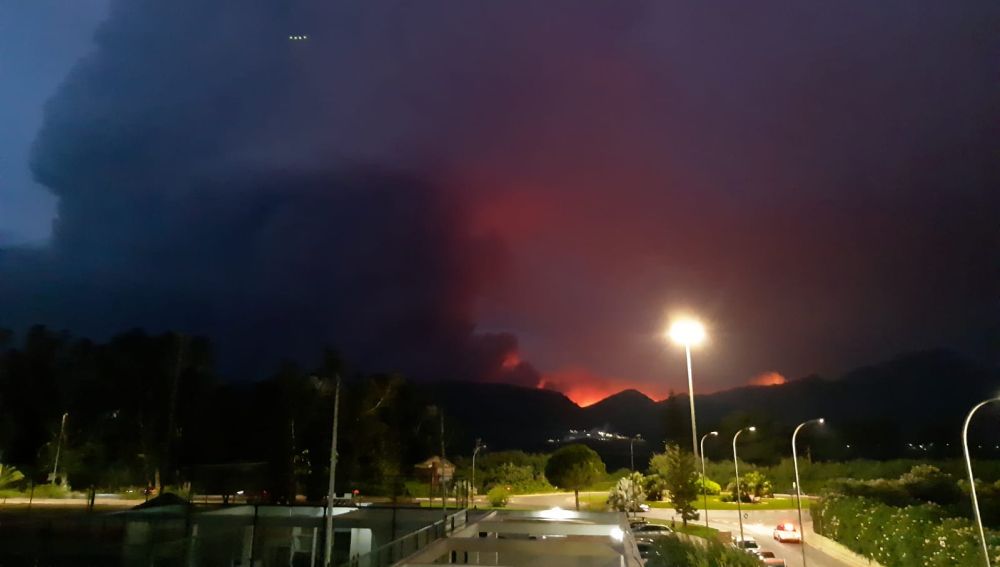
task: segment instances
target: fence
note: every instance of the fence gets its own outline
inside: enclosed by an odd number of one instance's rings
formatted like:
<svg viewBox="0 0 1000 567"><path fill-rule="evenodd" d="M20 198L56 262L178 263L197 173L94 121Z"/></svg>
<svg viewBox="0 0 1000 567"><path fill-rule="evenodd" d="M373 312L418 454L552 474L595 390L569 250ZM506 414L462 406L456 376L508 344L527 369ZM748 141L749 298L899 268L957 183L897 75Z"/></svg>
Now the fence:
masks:
<svg viewBox="0 0 1000 567"><path fill-rule="evenodd" d="M387 567L391 566L430 544L469 524L469 509L463 509L414 532L392 541L369 552L352 558L340 567Z"/></svg>

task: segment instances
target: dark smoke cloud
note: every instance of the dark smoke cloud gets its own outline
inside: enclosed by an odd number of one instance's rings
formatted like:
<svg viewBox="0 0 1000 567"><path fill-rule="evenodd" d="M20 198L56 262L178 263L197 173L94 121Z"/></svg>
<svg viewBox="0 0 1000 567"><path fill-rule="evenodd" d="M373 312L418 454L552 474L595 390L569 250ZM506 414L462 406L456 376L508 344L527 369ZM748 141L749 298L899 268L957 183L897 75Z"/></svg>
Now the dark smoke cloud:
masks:
<svg viewBox="0 0 1000 567"><path fill-rule="evenodd" d="M251 9L243 2L122 2L114 3L110 17L97 34L97 50L81 61L48 105L46 121L35 148L33 167L36 177L59 197L59 216L50 248L44 252L0 251L0 291L7 300L5 322L19 325L40 322L100 336L133 326L203 333L218 339L226 366L257 376L269 372L280 355L308 362L327 344L341 348L356 365L367 370L401 370L421 378L510 378L533 385L538 380L523 368L503 369L503 358L518 348L514 337L504 334L476 335L473 308L478 294L501 273L506 251L495 237L472 234L461 190L448 182L446 171L429 169L391 141L405 126L398 117L357 114L358 92L351 87L366 64L350 46L369 42L353 24L372 13L332 10L317 1ZM309 33L309 42L290 41L288 36Z"/></svg>
<svg viewBox="0 0 1000 567"><path fill-rule="evenodd" d="M17 325L41 321L90 333L136 325L181 328L218 337L225 357L241 368L267 366L277 355L304 357L333 342L366 369L398 368L418 375L559 384L567 390L580 382L684 388L683 366L658 335L666 311L686 307L708 319L712 338L697 368L705 391L741 383L770 369L791 377L873 361L912 348L946 345L989 351L996 339L1000 194L996 150L997 2L983 0L946 5L928 0L772 5L575 1L517 2L287 2L118 0L97 36L95 51L82 60L50 102L32 164L37 178L61 200L52 246L42 251L0 250L0 290L13 306L3 312ZM518 349L542 371L514 356Z"/></svg>

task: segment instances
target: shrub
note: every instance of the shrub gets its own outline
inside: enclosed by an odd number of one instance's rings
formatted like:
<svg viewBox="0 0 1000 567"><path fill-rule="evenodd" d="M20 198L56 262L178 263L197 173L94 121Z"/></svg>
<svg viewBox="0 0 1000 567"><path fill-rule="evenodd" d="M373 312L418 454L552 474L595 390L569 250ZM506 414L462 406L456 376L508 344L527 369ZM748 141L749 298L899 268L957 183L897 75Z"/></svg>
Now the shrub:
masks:
<svg viewBox="0 0 1000 567"><path fill-rule="evenodd" d="M862 481L850 479L832 481L828 487L830 491L848 496L862 497L892 506L900 507L931 502L947 506L956 504L963 500L963 487L950 475L933 466L927 465L916 465L896 479L890 480L885 479L867 480Z"/></svg>
<svg viewBox="0 0 1000 567"><path fill-rule="evenodd" d="M505 507L509 501L509 493L505 487L499 486L494 486L487 494L487 499L492 507Z"/></svg>
<svg viewBox="0 0 1000 567"><path fill-rule="evenodd" d="M409 480L404 482L405 495L412 497L423 497L425 498L429 496L430 490L428 483L414 480Z"/></svg>
<svg viewBox="0 0 1000 567"><path fill-rule="evenodd" d="M671 535L657 540L655 547L655 552L646 562L646 567L704 567L708 566L743 567L759 567L761 563L759 559L755 556L716 541L708 541L698 544L683 540L676 535Z"/></svg>
<svg viewBox="0 0 1000 567"><path fill-rule="evenodd" d="M609 493L607 503L614 510L626 512L636 512L640 511L639 504L645 500L645 494L643 486L644 482L642 473L634 472L630 476L619 479L616 485Z"/></svg>
<svg viewBox="0 0 1000 567"><path fill-rule="evenodd" d="M647 500L654 501L661 501L664 497L666 489L666 484L664 479L658 474L653 474L645 475L643 487Z"/></svg>
<svg viewBox="0 0 1000 567"><path fill-rule="evenodd" d="M70 497L70 491L61 485L55 484L40 484L34 486L33 498L37 498L58 499ZM30 491L26 491L27 495Z"/></svg>
<svg viewBox="0 0 1000 567"><path fill-rule="evenodd" d="M899 483L904 490L914 499L946 505L954 504L963 498L962 492L954 478L949 474L942 472L939 468L929 465L916 465L908 472L900 476Z"/></svg>
<svg viewBox="0 0 1000 567"><path fill-rule="evenodd" d="M980 559L980 546L975 528L967 518L948 518L945 509L936 504L896 507L865 498L836 495L826 497L811 507L815 531L887 567L910 567L916 565L935 567L977 564ZM987 536L992 555L1000 554L1000 534L988 531Z"/></svg>
<svg viewBox="0 0 1000 567"><path fill-rule="evenodd" d="M719 495L721 492L721 485L713 481L709 478L701 476L699 472L699 479L698 483L699 489L699 494Z"/></svg>
<svg viewBox="0 0 1000 567"><path fill-rule="evenodd" d="M0 488L7 489L11 489L16 484L21 484L25 477L19 470L12 466L0 464Z"/></svg>

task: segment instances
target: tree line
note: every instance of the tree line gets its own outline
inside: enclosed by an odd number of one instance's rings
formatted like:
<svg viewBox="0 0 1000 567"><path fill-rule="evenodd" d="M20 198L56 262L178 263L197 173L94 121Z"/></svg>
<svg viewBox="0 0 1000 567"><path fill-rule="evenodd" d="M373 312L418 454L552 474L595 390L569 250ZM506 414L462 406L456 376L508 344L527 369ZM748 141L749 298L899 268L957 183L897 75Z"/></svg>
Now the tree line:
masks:
<svg viewBox="0 0 1000 567"><path fill-rule="evenodd" d="M145 487L225 494L241 490L274 501L290 501L297 494L320 500L326 491L336 380L342 381L337 492L355 490L392 493L410 472L412 464L441 451L441 411L409 382L396 375L353 372L333 349L322 353L321 363L312 369L287 361L263 381L224 381L215 371L212 343L206 339L174 333L151 334L134 329L100 343L36 325L21 336L0 330L0 462L24 472L25 482L67 484L78 490L96 486L106 490ZM60 464L52 477L58 451Z"/></svg>

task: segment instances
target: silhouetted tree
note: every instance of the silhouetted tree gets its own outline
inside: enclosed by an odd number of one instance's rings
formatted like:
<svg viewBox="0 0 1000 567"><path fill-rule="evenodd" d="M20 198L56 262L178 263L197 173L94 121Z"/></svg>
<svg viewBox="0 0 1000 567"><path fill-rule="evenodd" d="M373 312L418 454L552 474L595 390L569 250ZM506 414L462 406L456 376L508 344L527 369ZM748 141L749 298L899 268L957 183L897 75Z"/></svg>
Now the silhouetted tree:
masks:
<svg viewBox="0 0 1000 567"><path fill-rule="evenodd" d="M573 444L562 447L552 454L546 465L545 474L550 483L557 487L574 492L576 509L579 510L579 491L600 479L606 472L605 465L598 454L587 446L580 444Z"/></svg>

